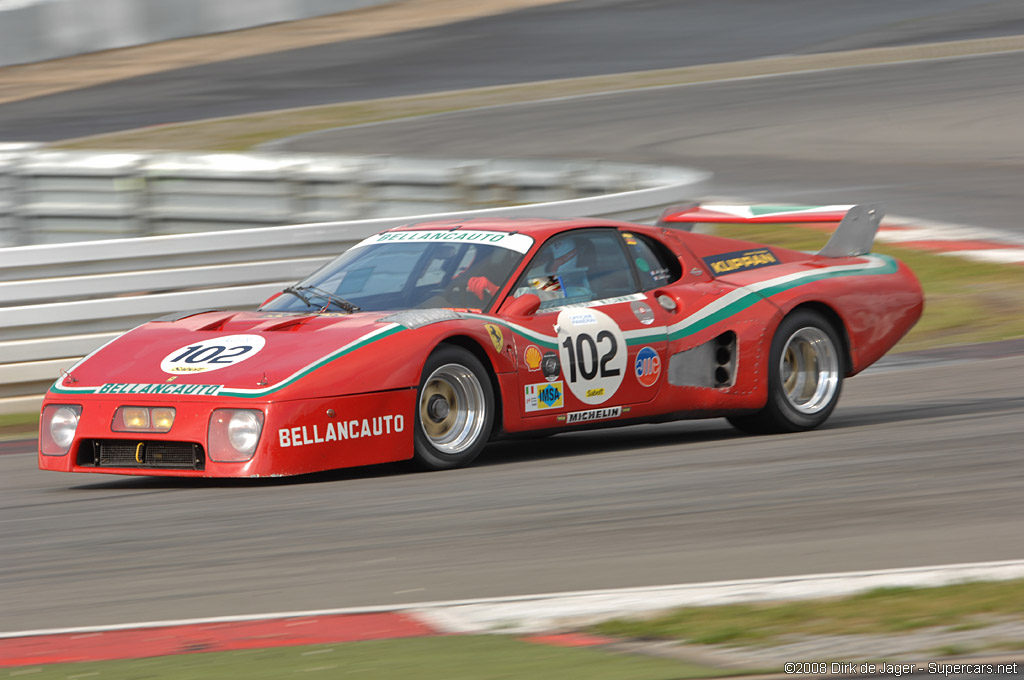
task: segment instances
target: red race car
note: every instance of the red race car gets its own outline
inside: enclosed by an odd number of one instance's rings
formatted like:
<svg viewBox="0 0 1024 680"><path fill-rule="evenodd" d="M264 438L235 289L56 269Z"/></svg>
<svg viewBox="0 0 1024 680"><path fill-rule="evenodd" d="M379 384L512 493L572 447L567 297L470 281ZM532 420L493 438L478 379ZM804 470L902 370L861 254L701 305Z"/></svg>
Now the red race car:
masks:
<svg viewBox="0 0 1024 680"><path fill-rule="evenodd" d="M882 211L873 205L777 209L694 205L667 210L656 227L599 220L493 219L426 223L389 230L362 241L300 283L277 294L256 311L194 311L161 318L131 330L79 362L49 390L42 408L38 462L41 469L76 472L211 477L278 476L409 459L430 470L470 464L493 437L693 418L725 417L741 431L758 433L803 431L823 424L838 403L843 380L875 362L913 326L923 310L922 292L914 275L897 260L869 253ZM695 222L802 222L840 223L821 252L812 254L688 231Z"/></svg>

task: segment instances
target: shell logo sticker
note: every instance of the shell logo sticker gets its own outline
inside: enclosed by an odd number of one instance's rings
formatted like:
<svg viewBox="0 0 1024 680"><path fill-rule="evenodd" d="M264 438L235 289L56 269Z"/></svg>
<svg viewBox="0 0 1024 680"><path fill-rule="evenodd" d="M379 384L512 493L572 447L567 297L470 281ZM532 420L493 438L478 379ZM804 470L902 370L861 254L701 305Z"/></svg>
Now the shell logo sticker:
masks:
<svg viewBox="0 0 1024 680"><path fill-rule="evenodd" d="M265 344L265 339L258 335L243 334L203 339L177 349L165 356L160 365L162 372L173 374L190 374L214 371L240 363L254 356L262 350Z"/></svg>
<svg viewBox="0 0 1024 680"><path fill-rule="evenodd" d="M634 365L634 371L638 382L643 386L650 387L656 384L661 374L661 362L660 358L655 350L649 346L645 346L637 353Z"/></svg>
<svg viewBox="0 0 1024 680"><path fill-rule="evenodd" d="M488 333L496 351L500 353L504 346L504 340L502 330L497 325L488 323L489 324L483 324Z"/></svg>
<svg viewBox="0 0 1024 680"><path fill-rule="evenodd" d="M610 316L596 309L581 310L570 308L560 311L557 319L559 354L563 378L572 394L583 403L594 405L603 403L614 396L622 382L627 364L627 343L622 330Z"/></svg>
<svg viewBox="0 0 1024 680"><path fill-rule="evenodd" d="M534 345L529 345L524 352L524 361L529 371L536 371L540 370L542 359L543 361L543 356L539 348Z"/></svg>

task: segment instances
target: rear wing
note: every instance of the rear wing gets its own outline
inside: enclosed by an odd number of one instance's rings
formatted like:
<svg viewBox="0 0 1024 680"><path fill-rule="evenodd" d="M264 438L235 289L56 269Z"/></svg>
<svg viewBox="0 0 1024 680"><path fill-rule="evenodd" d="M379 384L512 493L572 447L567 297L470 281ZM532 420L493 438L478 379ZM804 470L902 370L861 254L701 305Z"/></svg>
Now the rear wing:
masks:
<svg viewBox="0 0 1024 680"><path fill-rule="evenodd" d="M660 227L681 229L690 231L696 223L769 224L814 223L838 223L837 227L818 255L826 257L843 257L863 255L870 252L884 209L878 204L812 206L705 205L695 203L669 207L661 215L657 223Z"/></svg>

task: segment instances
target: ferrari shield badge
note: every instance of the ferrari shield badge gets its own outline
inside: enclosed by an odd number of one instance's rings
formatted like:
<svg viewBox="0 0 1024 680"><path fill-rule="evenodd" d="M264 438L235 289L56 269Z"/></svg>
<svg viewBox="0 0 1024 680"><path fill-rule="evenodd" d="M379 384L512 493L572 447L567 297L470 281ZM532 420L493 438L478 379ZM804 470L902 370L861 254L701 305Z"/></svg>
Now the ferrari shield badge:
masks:
<svg viewBox="0 0 1024 680"><path fill-rule="evenodd" d="M504 346L503 334L501 328L494 324L487 323L485 327L497 352L501 352Z"/></svg>

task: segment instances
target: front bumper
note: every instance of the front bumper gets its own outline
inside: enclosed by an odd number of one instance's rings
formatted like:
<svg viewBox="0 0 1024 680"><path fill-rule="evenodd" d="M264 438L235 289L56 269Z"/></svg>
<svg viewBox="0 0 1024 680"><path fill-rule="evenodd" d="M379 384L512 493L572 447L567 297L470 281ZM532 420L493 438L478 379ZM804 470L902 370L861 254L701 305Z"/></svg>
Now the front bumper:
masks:
<svg viewBox="0 0 1024 680"><path fill-rule="evenodd" d="M247 399L215 400L165 400L139 395L83 395L49 394L44 404L80 404L83 410L69 452L63 455L38 454L39 469L72 472L189 477L250 477L283 476L408 459L413 455L415 388L385 392L280 402L252 403ZM219 462L209 458L207 430L213 410L226 408L263 410L265 418L259 442L251 459L243 462ZM123 406L173 406L176 410L175 422L167 433L136 433L112 432L111 425L116 408Z"/></svg>

